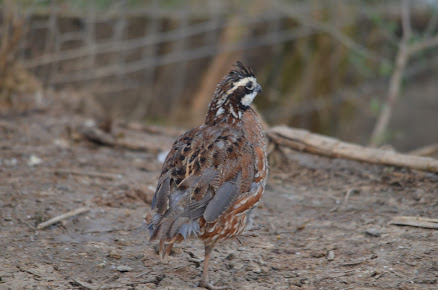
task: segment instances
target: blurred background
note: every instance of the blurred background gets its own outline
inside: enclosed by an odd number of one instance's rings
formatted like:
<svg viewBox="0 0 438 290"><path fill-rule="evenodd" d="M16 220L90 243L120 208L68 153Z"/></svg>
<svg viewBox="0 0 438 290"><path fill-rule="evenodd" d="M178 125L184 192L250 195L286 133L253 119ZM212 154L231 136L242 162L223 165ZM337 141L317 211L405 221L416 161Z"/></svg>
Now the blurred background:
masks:
<svg viewBox="0 0 438 290"><path fill-rule="evenodd" d="M284 124L336 137L346 141L373 145L390 144L400 151L409 151L422 146L438 142L438 0L399 1L317 0L304 1L266 0L247 1L155 0L144 1L134 0L8 1L2 0L0 15L0 113L3 118L12 117L11 111L23 113L52 97L51 103L58 98L63 100L80 99L77 111L92 111L91 106L100 107L99 117L134 120L156 124L186 128L197 126L202 122L216 85L238 59L253 68L264 92L255 99L255 105L268 125Z"/></svg>

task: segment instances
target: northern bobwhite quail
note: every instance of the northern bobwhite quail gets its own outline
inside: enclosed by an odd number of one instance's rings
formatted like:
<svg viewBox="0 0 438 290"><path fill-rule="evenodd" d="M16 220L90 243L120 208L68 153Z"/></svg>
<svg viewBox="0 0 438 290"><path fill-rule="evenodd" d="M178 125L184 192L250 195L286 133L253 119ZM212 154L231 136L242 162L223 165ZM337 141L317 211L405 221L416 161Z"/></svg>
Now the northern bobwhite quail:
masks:
<svg viewBox="0 0 438 290"><path fill-rule="evenodd" d="M150 240L160 240L159 254L162 260L169 254L174 244L189 238L198 238L204 241L205 247L204 267L199 286L211 289L219 289L208 282L208 265L211 253L215 245L222 240L236 238L252 225L252 211L263 195L268 173L268 167L266 149L267 143L256 113L250 106L255 96L262 90L251 69L244 66L241 62L237 62L236 69L231 71L217 86L213 99L209 105L207 116L204 124L187 132L178 138L166 158L152 203L152 209L158 211L148 222L151 236Z"/></svg>

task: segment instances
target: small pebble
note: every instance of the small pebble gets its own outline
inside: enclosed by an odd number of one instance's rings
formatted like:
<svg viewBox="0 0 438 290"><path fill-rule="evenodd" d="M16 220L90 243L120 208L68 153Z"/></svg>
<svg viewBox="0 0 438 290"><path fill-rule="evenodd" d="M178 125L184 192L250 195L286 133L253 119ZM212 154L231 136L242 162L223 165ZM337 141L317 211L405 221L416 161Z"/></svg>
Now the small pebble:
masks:
<svg viewBox="0 0 438 290"><path fill-rule="evenodd" d="M116 269L121 272L129 272L133 270L134 269L128 266L121 265L116 268Z"/></svg>
<svg viewBox="0 0 438 290"><path fill-rule="evenodd" d="M244 264L243 263L235 262L231 262L229 265L229 269L234 270L240 270L240 269L244 268Z"/></svg>
<svg viewBox="0 0 438 290"><path fill-rule="evenodd" d="M261 268L260 267L257 263L251 262L247 265L246 269L249 271L251 271L255 273L259 273L261 272Z"/></svg>
<svg viewBox="0 0 438 290"><path fill-rule="evenodd" d="M42 159L37 156L33 154L29 157L28 164L28 166L35 166L41 163L42 163Z"/></svg>
<svg viewBox="0 0 438 290"><path fill-rule="evenodd" d="M377 237L381 236L381 233L378 229L374 228L369 228L368 230L367 228L366 234L370 236Z"/></svg>

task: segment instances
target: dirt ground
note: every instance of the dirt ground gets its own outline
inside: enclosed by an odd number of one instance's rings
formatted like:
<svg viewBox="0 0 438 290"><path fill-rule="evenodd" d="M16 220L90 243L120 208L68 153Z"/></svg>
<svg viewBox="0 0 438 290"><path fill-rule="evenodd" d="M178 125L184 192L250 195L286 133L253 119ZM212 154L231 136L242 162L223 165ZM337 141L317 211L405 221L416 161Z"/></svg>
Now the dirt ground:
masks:
<svg viewBox="0 0 438 290"><path fill-rule="evenodd" d="M98 145L82 138L76 129L91 122L84 117L65 112L47 111L8 115L0 121L0 289L175 289L194 288L199 281L202 267L203 247L199 241L188 241L176 247L166 263L161 263L157 254L157 245L149 242L143 219L150 210L150 203L161 167L157 157L158 150L136 150ZM283 154L272 166L265 194L257 210L256 223L264 226L258 231L259 237L242 237L243 246L236 241L225 242L215 249L210 266L210 278L215 285L225 285L240 289L438 289L438 230L388 225L394 216L417 216L438 218L438 174L429 173L322 157L283 149ZM135 128L118 128L114 134L121 138L129 137L139 143L159 142L158 148L168 149L174 138ZM90 211L67 219L41 230L36 230L36 225L51 218L87 205Z"/></svg>

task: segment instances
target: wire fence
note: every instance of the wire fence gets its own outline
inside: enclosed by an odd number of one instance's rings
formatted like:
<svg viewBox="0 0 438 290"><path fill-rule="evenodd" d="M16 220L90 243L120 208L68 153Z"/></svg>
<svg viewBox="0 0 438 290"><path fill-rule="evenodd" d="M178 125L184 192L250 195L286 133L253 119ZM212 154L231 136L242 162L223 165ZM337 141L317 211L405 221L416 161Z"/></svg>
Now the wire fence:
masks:
<svg viewBox="0 0 438 290"><path fill-rule="evenodd" d="M172 121L188 119L202 118L217 82L236 60L242 60L256 68L259 79L266 89L266 99L256 100L270 123L302 121L303 126L313 122L315 117L325 123L319 112L338 109L347 102L351 110L361 110L364 101L355 101L365 95L368 99L386 90L382 83L387 75L376 76L376 71L386 66L391 66L397 46L399 19L399 1L323 1L256 1L252 2L230 1L128 1L77 1L50 1L19 6L26 14L27 33L22 39L18 52L23 67L33 72L45 87L62 88L68 87L93 92L107 108L133 118L168 119ZM432 33L436 30L437 22L430 19L427 30ZM427 6L417 4L420 16ZM379 28L388 24L395 28L391 31ZM422 72L429 68L418 66L414 68ZM434 54L430 62L437 61Z"/></svg>

